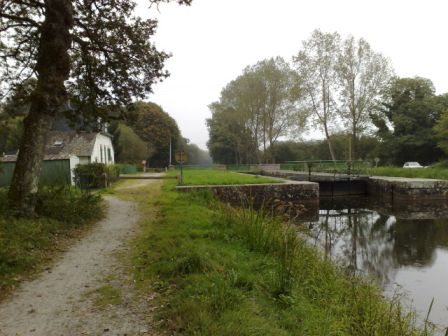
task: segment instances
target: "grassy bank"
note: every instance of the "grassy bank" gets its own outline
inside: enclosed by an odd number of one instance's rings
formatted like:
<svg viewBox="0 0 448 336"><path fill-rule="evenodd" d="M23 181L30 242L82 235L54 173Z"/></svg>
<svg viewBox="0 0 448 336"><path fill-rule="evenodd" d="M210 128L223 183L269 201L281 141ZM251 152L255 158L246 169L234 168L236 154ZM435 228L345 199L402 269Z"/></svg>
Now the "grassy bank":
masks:
<svg viewBox="0 0 448 336"><path fill-rule="evenodd" d="M278 183L283 182L280 180L261 176L240 174L235 172L215 170L186 170L183 172L184 176L184 185L220 185L243 184L273 183ZM172 171L168 174L172 176L180 175L180 171Z"/></svg>
<svg viewBox="0 0 448 336"><path fill-rule="evenodd" d="M19 219L8 216L6 189L0 189L0 298L13 288L24 278L32 274L52 259L53 255L66 244L68 238L78 235L84 227L102 217L103 213L100 197L89 193L84 193L75 188L65 186L65 187L44 188L40 190L36 207L37 217L30 219Z"/></svg>
<svg viewBox="0 0 448 336"><path fill-rule="evenodd" d="M132 190L120 192L123 196L138 201L144 219L141 224L143 232L134 245L134 262L137 283L141 284L141 290L148 293L154 291L159 294L155 300L157 325L161 332L172 335L401 335L428 335L426 331L418 331L414 325L414 316L403 312L398 302L384 300L379 289L359 279L345 275L332 264L322 259L318 252L299 239L295 229L259 212L248 210L237 210L215 202L210 194L204 192L188 194L174 192L174 181L165 181L162 189L153 185L137 192Z"/></svg>
<svg viewBox="0 0 448 336"><path fill-rule="evenodd" d="M402 177L413 178L420 178L439 179L448 180L448 169L442 168L429 168L409 169L394 167L379 167L377 168L371 168L367 171L369 175L378 176Z"/></svg>

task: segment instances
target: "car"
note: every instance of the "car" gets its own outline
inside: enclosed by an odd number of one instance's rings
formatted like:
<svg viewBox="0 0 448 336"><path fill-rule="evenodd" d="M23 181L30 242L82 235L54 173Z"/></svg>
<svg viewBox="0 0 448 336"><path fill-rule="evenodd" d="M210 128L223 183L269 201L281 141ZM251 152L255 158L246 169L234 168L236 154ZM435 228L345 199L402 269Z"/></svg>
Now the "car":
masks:
<svg viewBox="0 0 448 336"><path fill-rule="evenodd" d="M403 168L425 168L417 162L405 162L403 166Z"/></svg>

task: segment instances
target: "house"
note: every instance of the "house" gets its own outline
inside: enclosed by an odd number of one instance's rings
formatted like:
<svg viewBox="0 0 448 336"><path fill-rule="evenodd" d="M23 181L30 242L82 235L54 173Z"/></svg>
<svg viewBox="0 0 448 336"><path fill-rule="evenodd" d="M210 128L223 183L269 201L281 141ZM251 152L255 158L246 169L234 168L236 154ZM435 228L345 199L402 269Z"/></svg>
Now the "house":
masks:
<svg viewBox="0 0 448 336"><path fill-rule="evenodd" d="M114 164L114 152L112 142L112 136L105 132L80 132L70 131L66 132L60 131L50 131L45 148L45 154L41 177L41 182L47 184L57 182L69 183L74 184L74 178L73 169L79 164L83 164L96 162L108 164ZM11 181L17 155L6 155L0 158L0 186L8 186Z"/></svg>

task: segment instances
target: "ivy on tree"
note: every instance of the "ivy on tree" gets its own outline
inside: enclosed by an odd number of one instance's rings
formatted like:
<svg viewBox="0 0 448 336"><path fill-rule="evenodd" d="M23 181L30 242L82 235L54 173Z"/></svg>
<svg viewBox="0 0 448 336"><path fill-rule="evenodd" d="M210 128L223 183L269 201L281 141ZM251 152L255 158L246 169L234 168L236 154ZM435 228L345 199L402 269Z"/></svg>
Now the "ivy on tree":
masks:
<svg viewBox="0 0 448 336"><path fill-rule="evenodd" d="M1 0L0 5L0 55L1 97L4 98L31 77L36 79L35 86L29 97L29 111L24 121L24 132L9 194L10 206L16 210L17 215L28 215L34 213L34 201L38 186L38 179L42 165L46 137L56 117L66 111L72 119L95 119L99 116L105 116L111 108L130 103L133 98L142 98L151 91L152 85L159 79L168 75L163 69L163 65L168 55L156 49L148 38L154 34L157 24L155 20L139 18L135 13L136 3L132 0ZM77 109L67 109L69 97L75 100ZM148 5L167 2L171 0L148 0ZM180 4L190 4L191 0L176 0Z"/></svg>

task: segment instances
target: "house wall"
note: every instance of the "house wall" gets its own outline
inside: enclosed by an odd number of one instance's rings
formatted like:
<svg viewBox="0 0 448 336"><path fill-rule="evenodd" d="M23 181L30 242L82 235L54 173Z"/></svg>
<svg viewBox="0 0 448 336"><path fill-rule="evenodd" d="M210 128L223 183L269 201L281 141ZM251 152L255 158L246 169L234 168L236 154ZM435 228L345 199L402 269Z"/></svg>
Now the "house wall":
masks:
<svg viewBox="0 0 448 336"><path fill-rule="evenodd" d="M70 174L71 184L74 185L75 185L75 177L74 170L78 164L79 165L81 163L80 160L80 158L76 156L72 156L69 158L70 168Z"/></svg>
<svg viewBox="0 0 448 336"><path fill-rule="evenodd" d="M115 160L114 159L114 153L113 148L112 141L111 137L101 134L97 134L94 147L92 153L91 162L96 162L108 164L114 164ZM108 156L110 152L110 157Z"/></svg>

